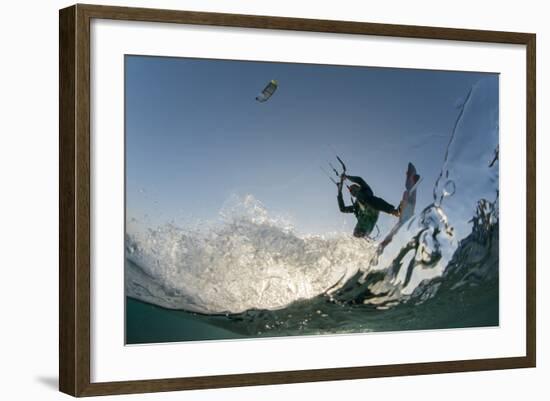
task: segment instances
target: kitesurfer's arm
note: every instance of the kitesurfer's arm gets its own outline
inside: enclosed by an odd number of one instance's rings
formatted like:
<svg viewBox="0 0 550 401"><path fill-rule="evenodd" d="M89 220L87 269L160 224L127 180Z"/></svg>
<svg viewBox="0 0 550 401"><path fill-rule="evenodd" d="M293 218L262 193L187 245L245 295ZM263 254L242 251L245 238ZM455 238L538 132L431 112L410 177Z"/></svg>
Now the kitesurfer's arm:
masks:
<svg viewBox="0 0 550 401"><path fill-rule="evenodd" d="M387 202L383 199L375 196L371 196L366 199L367 203L375 209L395 216L398 216L399 212L395 207Z"/></svg>
<svg viewBox="0 0 550 401"><path fill-rule="evenodd" d="M344 203L342 192L342 187L343 183L341 182L337 185L338 187L338 193L337 197L338 203L339 208L342 213L354 213L354 207L352 206L346 206Z"/></svg>
<svg viewBox="0 0 550 401"><path fill-rule="evenodd" d="M343 177L346 178L352 182L357 184L361 186L363 188L369 188L369 187L365 181L360 177L356 176L352 176L346 175Z"/></svg>
<svg viewBox="0 0 550 401"><path fill-rule="evenodd" d="M360 177L356 176L352 176L344 175L343 176L344 179L348 179L352 182L359 185L361 187L361 191L363 194L363 196L373 196L373 192L369 185Z"/></svg>

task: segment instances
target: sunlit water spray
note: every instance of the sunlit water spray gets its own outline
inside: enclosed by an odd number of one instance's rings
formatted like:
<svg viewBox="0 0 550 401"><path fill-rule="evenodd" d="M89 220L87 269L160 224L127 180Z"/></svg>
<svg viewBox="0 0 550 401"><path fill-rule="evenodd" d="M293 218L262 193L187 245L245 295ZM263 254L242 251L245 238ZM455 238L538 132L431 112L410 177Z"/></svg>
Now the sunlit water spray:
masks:
<svg viewBox="0 0 550 401"><path fill-rule="evenodd" d="M196 311L204 313L235 313L255 308L276 309L298 300L311 298L346 280L359 270L366 268L375 248L375 244L342 234L329 237L317 236L298 236L290 225L283 220L270 217L262 204L249 195L241 199L236 198L226 204L221 213L221 221L204 229L188 230L168 225L140 234L129 235L127 239L127 257L128 261L126 282L128 295L163 307Z"/></svg>

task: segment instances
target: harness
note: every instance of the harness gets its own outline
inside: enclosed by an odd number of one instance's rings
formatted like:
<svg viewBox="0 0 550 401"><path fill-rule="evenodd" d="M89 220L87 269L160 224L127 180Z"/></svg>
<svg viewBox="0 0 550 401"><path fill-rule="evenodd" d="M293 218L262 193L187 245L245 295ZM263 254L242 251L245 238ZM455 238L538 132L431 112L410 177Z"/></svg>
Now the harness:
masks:
<svg viewBox="0 0 550 401"><path fill-rule="evenodd" d="M376 225L379 216L379 212L370 206L362 204L358 199L353 204L356 212L354 213L358 221L357 225L364 231L369 235L373 230Z"/></svg>

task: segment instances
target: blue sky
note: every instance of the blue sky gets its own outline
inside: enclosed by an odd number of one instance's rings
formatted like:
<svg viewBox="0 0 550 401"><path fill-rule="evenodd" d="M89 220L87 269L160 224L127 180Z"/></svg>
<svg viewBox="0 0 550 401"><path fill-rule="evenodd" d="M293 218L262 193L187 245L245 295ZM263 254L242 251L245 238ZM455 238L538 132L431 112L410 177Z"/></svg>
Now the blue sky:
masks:
<svg viewBox="0 0 550 401"><path fill-rule="evenodd" d="M319 167L330 161L337 165L332 148L347 162L349 174L362 176L378 196L397 206L403 192L406 166L409 161L413 162L424 179L418 190L418 206L424 206L432 202L432 187L441 167L452 128L459 111L457 107L473 85L482 78L499 79L496 74L238 61L138 56L126 56L125 68L126 114L126 175L127 215L154 225L169 222L183 224L195 220L216 220L223 204L233 195L253 195L275 214L282 214L289 217L299 232L320 234L330 231L351 231L355 223L354 216L340 214L336 201L336 189ZM269 101L261 104L254 99L271 79L279 80L279 88ZM395 217L381 214L379 225L383 231L395 223Z"/></svg>

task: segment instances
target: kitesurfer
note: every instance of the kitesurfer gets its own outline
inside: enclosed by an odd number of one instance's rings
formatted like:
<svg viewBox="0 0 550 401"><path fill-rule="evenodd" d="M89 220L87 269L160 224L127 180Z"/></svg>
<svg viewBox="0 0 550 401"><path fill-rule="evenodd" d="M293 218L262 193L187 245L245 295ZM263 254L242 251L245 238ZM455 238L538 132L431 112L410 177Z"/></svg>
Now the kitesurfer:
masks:
<svg viewBox="0 0 550 401"><path fill-rule="evenodd" d="M371 188L361 177L351 176L341 173L339 184L337 182L338 193L337 197L339 208L342 213L354 213L357 219L357 223L354 229L353 236L361 238L369 235L375 227L380 211L399 217L400 211L383 199L375 196ZM345 206L342 194L342 187L346 179L352 182L348 187L349 191L352 196L352 206Z"/></svg>

